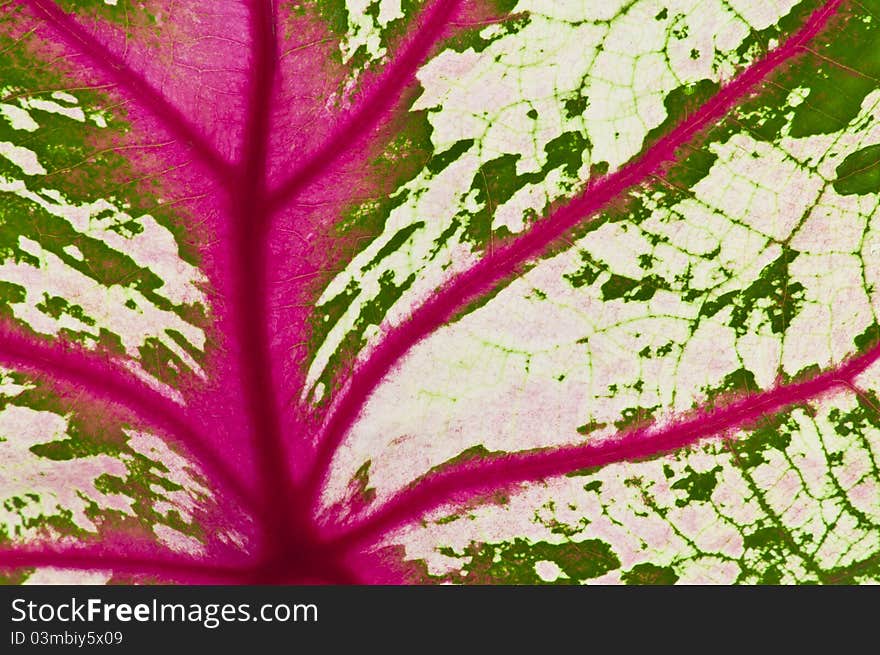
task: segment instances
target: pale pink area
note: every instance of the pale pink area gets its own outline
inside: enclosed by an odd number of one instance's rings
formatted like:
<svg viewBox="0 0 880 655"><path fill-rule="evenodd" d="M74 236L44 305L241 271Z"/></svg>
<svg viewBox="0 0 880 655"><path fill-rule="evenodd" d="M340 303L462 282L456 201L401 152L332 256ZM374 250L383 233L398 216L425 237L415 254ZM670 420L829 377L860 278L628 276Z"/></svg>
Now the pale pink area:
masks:
<svg viewBox="0 0 880 655"><path fill-rule="evenodd" d="M815 202L824 183L820 177L811 175L794 161L785 157L785 153L770 144L756 141L745 135L736 135L727 142L712 148L719 156L718 165L723 167L728 177L725 187L719 187L718 181L711 176L704 178L694 186L694 190L697 198L757 231L778 240L786 239L809 207ZM754 151L760 156L752 157Z"/></svg>
<svg viewBox="0 0 880 655"><path fill-rule="evenodd" d="M783 359L785 371L792 374L817 362L822 367L839 362L853 352L853 341L874 321L869 299L865 293L860 260L853 255L828 253L823 255L801 254L790 264L790 275L805 287L806 302L802 310L791 322L790 328L786 333Z"/></svg>
<svg viewBox="0 0 880 655"><path fill-rule="evenodd" d="M756 384L761 388L770 387L777 379L781 359L782 345L775 335L763 333L749 333L737 339L737 353L742 361L745 368L754 374Z"/></svg>
<svg viewBox="0 0 880 655"><path fill-rule="evenodd" d="M748 526L759 520L763 513L752 491L737 469L732 467L727 467L720 478L711 498L717 509L718 513L739 526Z"/></svg>
<svg viewBox="0 0 880 655"><path fill-rule="evenodd" d="M691 559L675 567L676 572L679 576L677 585L728 585L734 583L741 571L737 563L716 557L709 556Z"/></svg>
<svg viewBox="0 0 880 655"><path fill-rule="evenodd" d="M675 410L686 410L691 408L694 401L692 390L715 387L728 374L737 370L741 366L736 358L735 343L735 334L732 328L709 321L704 321L686 344L678 365L674 388L682 391L676 394Z"/></svg>
<svg viewBox="0 0 880 655"><path fill-rule="evenodd" d="M87 571L49 567L37 568L24 582L23 585L60 585L83 584L93 585L106 584L112 576L112 572L99 570Z"/></svg>
<svg viewBox="0 0 880 655"><path fill-rule="evenodd" d="M763 455L767 462L757 467L750 473L754 483L759 489L766 490L765 499L767 503L773 511L780 514L788 509L802 489L800 481L797 474L779 452L774 450L766 450Z"/></svg>
<svg viewBox="0 0 880 655"><path fill-rule="evenodd" d="M839 566L846 566L866 557L877 550L864 550L865 545L877 547L877 532L869 533L857 526L857 519L846 512L842 512L837 518L828 524L827 536L818 548L813 556L819 566L826 569Z"/></svg>
<svg viewBox="0 0 880 655"><path fill-rule="evenodd" d="M821 254L832 252L858 252L862 239L866 237L872 238L874 231L865 234L866 216L860 209L864 196L840 196L829 186L824 191L810 211L803 225L794 235L790 244L793 250Z"/></svg>
<svg viewBox="0 0 880 655"><path fill-rule="evenodd" d="M666 518L681 531L688 535L702 552L723 554L733 558L741 557L743 551L742 536L739 531L738 527L719 520L717 514L711 506L700 503L689 503L683 507L671 509Z"/></svg>
<svg viewBox="0 0 880 655"><path fill-rule="evenodd" d="M805 492L801 491L790 497L788 506L780 513L780 519L785 527L795 531L799 534L808 533L817 537L821 536L821 517L817 515L818 503ZM774 506L775 511L779 510Z"/></svg>
<svg viewBox="0 0 880 655"><path fill-rule="evenodd" d="M868 478L847 490L847 497L854 507L877 520L880 519L880 484L875 480Z"/></svg>

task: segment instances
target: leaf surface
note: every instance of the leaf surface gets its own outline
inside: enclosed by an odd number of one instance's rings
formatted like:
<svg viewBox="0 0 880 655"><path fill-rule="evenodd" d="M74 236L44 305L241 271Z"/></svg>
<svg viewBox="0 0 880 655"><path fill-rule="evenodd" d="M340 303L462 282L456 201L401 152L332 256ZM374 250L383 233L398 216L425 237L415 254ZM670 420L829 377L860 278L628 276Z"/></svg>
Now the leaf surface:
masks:
<svg viewBox="0 0 880 655"><path fill-rule="evenodd" d="M0 21L0 362L2 366L0 564L10 582L97 581L576 583L861 583L877 578L880 508L876 263L880 109L877 8L870 2L636 1L603 3L358 0L101 3L32 1L6 3Z"/></svg>

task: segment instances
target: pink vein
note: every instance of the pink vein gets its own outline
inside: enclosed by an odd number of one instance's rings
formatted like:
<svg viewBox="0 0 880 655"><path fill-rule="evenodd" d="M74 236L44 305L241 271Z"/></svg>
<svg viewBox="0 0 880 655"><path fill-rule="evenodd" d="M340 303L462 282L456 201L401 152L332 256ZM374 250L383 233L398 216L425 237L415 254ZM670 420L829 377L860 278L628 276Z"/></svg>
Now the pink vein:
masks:
<svg viewBox="0 0 880 655"><path fill-rule="evenodd" d="M783 44L752 65L725 86L710 100L647 150L641 157L604 178L588 184L585 192L547 218L537 223L525 234L505 246L498 247L471 268L455 277L412 313L409 319L387 333L382 341L353 375L323 430L308 485L313 507L317 508L317 498L326 479L333 456L370 397L383 379L415 344L447 323L456 312L476 297L491 290L498 281L515 273L523 263L539 255L553 242L585 219L599 211L624 191L642 182L675 156L677 149L710 123L724 116L736 103L755 90L758 84L781 65L801 52L804 45L818 34L843 0L832 0L811 15L805 24Z"/></svg>
<svg viewBox="0 0 880 655"><path fill-rule="evenodd" d="M437 0L420 16L421 28L408 39L405 47L385 70L370 92L349 112L348 116L325 142L296 168L289 178L274 190L269 201L271 207L278 208L301 191L319 176L342 155L366 139L382 117L397 101L403 88L413 80L416 70L442 35L451 17L461 3L461 0Z"/></svg>
<svg viewBox="0 0 880 655"><path fill-rule="evenodd" d="M110 51L79 24L50 0L25 0L38 14L42 14L47 22L54 27L71 46L77 49L114 80L118 84L131 92L175 137L188 144L198 156L216 172L221 178L226 179L230 170L230 166L215 149L190 123L184 115L138 74L133 71L120 57Z"/></svg>
<svg viewBox="0 0 880 655"><path fill-rule="evenodd" d="M200 434L192 428L183 409L145 384L134 379L109 360L83 350L58 344L48 345L7 327L0 327L0 362L24 370L36 371L56 380L79 386L96 396L118 403L134 412L136 416L180 442L206 469L215 474L221 486L233 494L251 511L256 507L250 493L228 469L222 458Z"/></svg>
<svg viewBox="0 0 880 655"><path fill-rule="evenodd" d="M501 489L511 485L565 474L575 470L626 461L638 460L690 446L709 435L717 435L757 422L761 417L810 400L837 387L849 387L854 378L880 358L880 343L869 351L807 381L784 385L713 410L701 410L695 415L657 429L645 428L595 443L512 454L469 461L426 476L394 496L376 511L336 538L350 546L377 539L388 531L419 518L426 513L453 500Z"/></svg>
<svg viewBox="0 0 880 655"><path fill-rule="evenodd" d="M242 583L246 581L247 569L217 565L193 558L175 556L169 552L166 556L159 555L143 556L107 553L102 549L77 548L68 551L50 550L39 550L28 548L0 548L0 568L47 567L91 571L108 571L133 575L152 575L162 579L191 583Z"/></svg>
<svg viewBox="0 0 880 655"><path fill-rule="evenodd" d="M277 40L275 30L275 10L271 0L251 0L250 5L254 53L251 75L252 85L244 137L244 152L233 208L234 222L233 241L235 269L235 315L240 351L242 393L253 428L254 455L257 461L265 511L268 518L263 525L267 544L293 538L288 527L283 524L283 513L276 509L288 505L292 494L279 422L272 381L273 362L269 348L271 339L266 301L268 295L265 265L271 258L267 257L266 168L268 138L270 131L270 103L277 74Z"/></svg>

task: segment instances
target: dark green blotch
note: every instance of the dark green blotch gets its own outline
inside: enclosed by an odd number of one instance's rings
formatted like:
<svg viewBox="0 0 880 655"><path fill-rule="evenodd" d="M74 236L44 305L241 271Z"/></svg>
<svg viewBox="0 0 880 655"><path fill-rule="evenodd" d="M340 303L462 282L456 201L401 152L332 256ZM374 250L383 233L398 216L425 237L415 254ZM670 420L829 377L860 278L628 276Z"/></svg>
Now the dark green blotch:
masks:
<svg viewBox="0 0 880 655"><path fill-rule="evenodd" d="M86 316L82 307L78 305L71 305L63 298L55 296L50 296L44 292L42 302L37 304L36 308L55 319L59 319L62 314L66 314L82 322L87 325L93 326L96 322L90 317Z"/></svg>
<svg viewBox="0 0 880 655"><path fill-rule="evenodd" d="M107 3L102 0L56 0L60 8L66 13L74 13L82 17L98 17L128 27L134 17L142 17L152 24L156 23L156 18L145 11L145 4L141 2L132 2L128 0L119 0L113 5Z"/></svg>
<svg viewBox="0 0 880 655"><path fill-rule="evenodd" d="M375 266L382 259L398 250L412 235L417 230L425 226L424 221L419 221L401 229L392 237L388 241L376 254L374 258L365 266L362 269L362 273Z"/></svg>
<svg viewBox="0 0 880 655"><path fill-rule="evenodd" d="M544 148L548 161L543 170L547 171L562 167L569 176L575 176L583 163L583 154L591 145L588 139L577 130L564 133L547 143Z"/></svg>
<svg viewBox="0 0 880 655"><path fill-rule="evenodd" d="M367 247L383 230L387 220L393 210L405 203L409 195L409 190L405 189L390 196L386 196L358 204L343 211L340 222L336 225L336 232L340 238L354 235L367 237L359 240L359 251Z"/></svg>
<svg viewBox="0 0 880 655"><path fill-rule="evenodd" d="M350 240L356 243L357 252L361 252L383 232L386 222L392 211L403 204L408 199L409 191L405 189L399 193L353 206L344 211L342 221L335 226L339 243ZM339 319L345 312L360 292L358 284L352 280L345 289L332 299L319 307L319 311L312 313L309 320L311 329L308 345L309 353L314 353Z"/></svg>
<svg viewBox="0 0 880 655"><path fill-rule="evenodd" d="M767 552L774 551L777 553L782 553L788 551L788 541L785 531L776 526L761 527L743 536L743 548L761 550Z"/></svg>
<svg viewBox="0 0 880 655"><path fill-rule="evenodd" d="M412 284L416 278L415 273L411 274L399 285L395 283L395 271L387 270L378 279L380 289L378 294L363 305L362 313L355 325L345 336L339 346L330 357L325 371L319 379L329 389L335 388L335 380L340 364L350 362L365 344L364 333L369 324L379 325L388 310ZM324 400L329 400L329 395Z"/></svg>
<svg viewBox="0 0 880 655"><path fill-rule="evenodd" d="M657 356L663 357L667 355L672 352L674 346L674 342L668 342L664 344L657 348L655 352Z"/></svg>
<svg viewBox="0 0 880 655"><path fill-rule="evenodd" d="M577 427L576 430L579 434L586 436L595 431L605 427L608 424L592 420L590 422Z"/></svg>
<svg viewBox="0 0 880 655"><path fill-rule="evenodd" d="M174 386L181 372L188 368L181 358L159 339L154 337L148 337L138 349L144 369L164 383Z"/></svg>
<svg viewBox="0 0 880 655"><path fill-rule="evenodd" d="M510 15L497 25L501 25L502 30L488 37L482 35L486 24L479 24L474 27L457 31L443 43L445 48L458 52L463 52L470 49L477 53L483 52L489 45L505 36L516 33L530 21L529 17L526 13ZM515 7L517 0L489 0L490 4L502 5L495 10L496 15L507 14Z"/></svg>
<svg viewBox="0 0 880 655"><path fill-rule="evenodd" d="M388 270L379 279L380 291L374 299L365 304L361 318L364 328L367 324L380 325L387 311L400 297L415 279L415 274L410 275L399 285L394 283L395 272Z"/></svg>
<svg viewBox="0 0 880 655"><path fill-rule="evenodd" d="M695 83L678 87L669 92L663 100L667 115L665 120L658 126L649 131L644 140L644 144L651 144L687 119L688 115L699 109L710 99L718 93L720 86L716 81L704 79Z"/></svg>
<svg viewBox="0 0 880 655"><path fill-rule="evenodd" d="M601 161L591 164L589 178L592 180L601 176L603 176L608 172L609 168L609 163L606 161Z"/></svg>
<svg viewBox="0 0 880 655"><path fill-rule="evenodd" d="M197 362L204 359L204 354L188 341L182 333L172 328L166 328L165 333L192 358Z"/></svg>
<svg viewBox="0 0 880 655"><path fill-rule="evenodd" d="M10 305L13 304L24 302L27 296L26 291L23 287L17 284L4 281L0 281L0 316L4 316L9 319L14 319L14 314Z"/></svg>
<svg viewBox="0 0 880 655"><path fill-rule="evenodd" d="M631 570L621 573L621 579L628 585L673 585L679 578L672 567L662 567L649 563L637 564Z"/></svg>
<svg viewBox="0 0 880 655"><path fill-rule="evenodd" d="M373 501L376 495L376 489L370 486L370 481L369 472L371 465L371 460L367 460L356 472L353 477L353 482L356 492L363 502L368 504Z"/></svg>
<svg viewBox="0 0 880 655"><path fill-rule="evenodd" d="M671 168L667 178L677 187L688 189L707 176L718 157L714 152L700 148L687 150L689 154L681 159ZM684 198L685 194L670 190L670 201L674 202L679 196Z"/></svg>
<svg viewBox="0 0 880 655"><path fill-rule="evenodd" d="M859 351L864 351L880 342L880 326L876 322L871 325L862 333L854 338L854 342Z"/></svg>
<svg viewBox="0 0 880 655"><path fill-rule="evenodd" d="M588 106L589 104L589 99L585 96L579 95L572 98L569 98L564 101L564 108L568 118L574 118L583 114Z"/></svg>
<svg viewBox="0 0 880 655"><path fill-rule="evenodd" d="M433 155L431 159L427 162L427 169L434 175L438 174L473 146L475 139L467 139L458 141L447 150L441 153Z"/></svg>
<svg viewBox="0 0 880 655"><path fill-rule="evenodd" d="M506 154L502 156L484 163L476 173L472 181L471 188L477 191L476 199L485 206L475 214L468 217L465 233L468 238L475 243L482 244L487 243L492 234L491 224L496 208L510 198L525 182L516 172L516 165L519 155Z"/></svg>
<svg viewBox="0 0 880 655"><path fill-rule="evenodd" d="M631 291L639 286L639 281L630 278L614 274L601 287L603 300L611 300L623 297Z"/></svg>
<svg viewBox="0 0 880 655"><path fill-rule="evenodd" d="M880 192L880 143L862 149L847 156L844 160L836 169L836 178L833 182L834 189L842 195L857 195Z"/></svg>
<svg viewBox="0 0 880 655"><path fill-rule="evenodd" d="M829 413L829 419L836 433L844 437L850 438L857 435L863 437L872 429L880 428L880 416L876 408L880 405L880 401L872 391L865 391L857 396L857 406L851 410L844 412L835 407Z"/></svg>
<svg viewBox="0 0 880 655"><path fill-rule="evenodd" d="M143 226L134 219L128 221L115 223L109 227L109 229L126 238L132 238L137 235L142 233L144 229Z"/></svg>
<svg viewBox="0 0 880 655"><path fill-rule="evenodd" d="M863 582L875 582L880 579L880 556L874 553L862 560L854 562L851 564L837 567L826 572L823 580L824 584L841 585L859 584Z"/></svg>
<svg viewBox="0 0 880 655"><path fill-rule="evenodd" d="M42 457L55 461L60 461L106 454L112 456L117 456L121 449L110 440L100 440L83 428L75 416L69 423L67 431L68 438L34 445L29 448L30 452Z"/></svg>
<svg viewBox="0 0 880 655"><path fill-rule="evenodd" d="M809 83L810 93L806 100L796 108L790 131L791 138L799 138L819 134L833 133L843 128L858 115L862 102L877 86L877 80L880 76L880 31L877 18L880 13L880 2L876 0L865 0L859 9L845 18L846 24L834 30L833 37L825 39L814 47L820 56L812 59L814 73ZM864 20L867 15L874 18L868 22Z"/></svg>
<svg viewBox="0 0 880 655"><path fill-rule="evenodd" d="M319 306L315 312L311 314L312 329L310 336L310 351L314 352L324 340L326 336L336 323L347 310L355 298L359 295L360 291L356 282L350 281L346 288L327 302Z"/></svg>
<svg viewBox="0 0 880 655"><path fill-rule="evenodd" d="M578 542L571 541L555 544L544 542L533 543L519 538L510 543L488 544L472 543L463 554L471 559L463 568L469 575L459 578L459 582L478 584L547 584L535 572L535 563L543 560L555 562L567 577L556 580L552 584L574 584L580 581L595 578L620 567L620 562L608 543L595 539L590 539Z"/></svg>
<svg viewBox="0 0 880 655"><path fill-rule="evenodd" d="M678 14L673 20L670 31L670 35L679 40L687 39L689 32L689 26L686 22L686 16L683 14Z"/></svg>
<svg viewBox="0 0 880 655"><path fill-rule="evenodd" d="M434 241L429 256L433 259L448 242L451 237L461 228L462 223L460 217L455 217L443 231Z"/></svg>
<svg viewBox="0 0 880 655"><path fill-rule="evenodd" d="M404 124L398 128L393 138L386 146L382 154L372 162L372 167L381 178L384 186L398 189L417 176L432 158L434 148L431 138L433 127L428 118L428 110L408 111L404 118Z"/></svg>
<svg viewBox="0 0 880 655"><path fill-rule="evenodd" d="M761 272L758 279L742 291L731 291L714 300L705 302L700 311L701 316L712 317L727 305L734 305L729 324L740 337L748 331L747 325L749 318L759 302L763 305L760 309L766 316L773 334L783 334L804 303L805 289L800 282L790 282L789 266L800 253L785 246L779 258L767 265Z"/></svg>
<svg viewBox="0 0 880 655"><path fill-rule="evenodd" d="M746 470L754 468L767 461L764 455L765 451L771 449L784 452L790 444L792 431L798 428L789 414L780 414L770 418L764 419L752 432L746 439L728 442L728 447L734 455L733 460L736 465Z"/></svg>
<svg viewBox="0 0 880 655"><path fill-rule="evenodd" d="M515 8L519 1L520 0L488 0L489 3L493 8L496 13L505 14L510 13Z"/></svg>
<svg viewBox="0 0 880 655"><path fill-rule="evenodd" d="M644 407L639 406L627 408L621 411L621 418L613 423L620 430L648 422L653 419L654 414L658 407Z"/></svg>
<svg viewBox="0 0 880 655"><path fill-rule="evenodd" d="M480 168L474 178L472 186L480 191L479 201L495 206L502 204L508 200L523 184L521 177L517 175L516 164L521 156L517 154L505 154L495 159L485 162Z"/></svg>
<svg viewBox="0 0 880 655"><path fill-rule="evenodd" d="M517 174L516 169L520 154L506 154L484 163L475 174L471 184L471 189L476 191L476 200L484 205L482 209L468 218L465 234L472 242L482 245L488 242L493 233L491 227L493 217L497 208L508 200L520 189L529 184L536 184L542 182L550 171L561 167L569 177L574 178L583 162L583 154L590 146L588 139L581 132L573 131L564 133L547 143L544 150L548 159L540 171ZM495 231L495 235L502 237L510 234L505 226Z"/></svg>
<svg viewBox="0 0 880 655"><path fill-rule="evenodd" d="M323 19L330 30L337 35L342 36L346 34L348 29L348 13L345 0L316 0L315 5L319 16Z"/></svg>
<svg viewBox="0 0 880 655"><path fill-rule="evenodd" d="M601 274L602 270L587 252L581 252L582 266L575 272L562 276L569 281L573 288L579 288L586 285L592 285Z"/></svg>
<svg viewBox="0 0 880 655"><path fill-rule="evenodd" d="M490 451L481 444L477 444L464 450L457 455L430 469L426 475L445 470L451 467L464 463L487 459L504 454L503 451Z"/></svg>
<svg viewBox="0 0 880 655"><path fill-rule="evenodd" d="M627 301L646 301L651 299L658 289L667 288L666 284L656 276L649 276L642 280L636 280L623 276L613 274L601 287L603 300L610 300L621 298Z"/></svg>
<svg viewBox="0 0 880 655"><path fill-rule="evenodd" d="M755 380L754 375L749 369L741 368L726 375L723 379L720 384L708 390L707 397L708 402L704 403L704 408L709 408L714 407L714 402L716 398L733 393L753 393L758 392L759 388Z"/></svg>
<svg viewBox="0 0 880 655"><path fill-rule="evenodd" d="M717 466L710 471L699 473L688 467L688 475L674 482L671 486L672 489L677 489L685 491L687 495L687 499L676 499L676 506L683 507L691 501L705 502L709 500L713 491L717 485L717 475L721 470L721 466Z"/></svg>

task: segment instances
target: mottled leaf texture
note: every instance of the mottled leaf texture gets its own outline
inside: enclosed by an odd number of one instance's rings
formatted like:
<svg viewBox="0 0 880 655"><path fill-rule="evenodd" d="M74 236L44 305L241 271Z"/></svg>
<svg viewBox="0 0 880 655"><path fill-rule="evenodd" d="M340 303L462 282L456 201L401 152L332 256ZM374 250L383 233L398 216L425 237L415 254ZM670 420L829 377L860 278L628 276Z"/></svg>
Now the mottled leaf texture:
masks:
<svg viewBox="0 0 880 655"><path fill-rule="evenodd" d="M439 583L478 584L869 583L880 576L880 0L7 0L0 5L0 576L5 583Z"/></svg>

